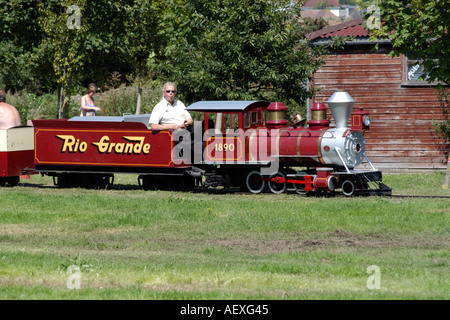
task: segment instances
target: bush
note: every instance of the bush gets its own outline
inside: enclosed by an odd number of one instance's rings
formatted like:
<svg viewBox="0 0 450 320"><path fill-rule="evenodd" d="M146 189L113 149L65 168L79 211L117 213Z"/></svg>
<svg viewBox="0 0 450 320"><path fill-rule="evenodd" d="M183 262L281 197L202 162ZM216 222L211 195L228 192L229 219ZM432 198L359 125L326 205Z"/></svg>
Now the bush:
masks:
<svg viewBox="0 0 450 320"><path fill-rule="evenodd" d="M7 103L8 103L16 107L20 114L22 122L22 125L26 125L28 120L43 119L56 119L58 112L58 98L56 94L48 94L38 95L34 93L30 93L26 90L24 90L19 92L19 91L12 94L9 91L7 94Z"/></svg>
<svg viewBox="0 0 450 320"><path fill-rule="evenodd" d="M9 91L7 94L7 103L16 107L20 114L22 121L22 125L26 125L28 120L49 119L56 119L58 115L58 97L57 93L38 95L35 93L31 93L26 90L18 91L13 94ZM105 90L98 92L94 97L96 106L100 107L102 110L98 115L105 116L120 116L125 113L136 114L138 91L138 81L128 86L123 84L116 88L110 87ZM155 105L161 100L161 85L155 82L142 83L141 110L141 114L150 113ZM84 92L72 97L69 108L69 118L80 115L81 98L85 93Z"/></svg>
<svg viewBox="0 0 450 320"><path fill-rule="evenodd" d="M13 94L9 91L7 94L7 102L17 108L21 116L22 124L26 125L28 120L51 119L57 119L58 113L58 95L55 93L48 93L40 95L35 93L31 93L26 90L18 91ZM122 83L116 87L106 87L94 96L95 104L103 110L97 115L104 116L121 116L124 114L135 114L137 109L138 89L139 82L136 81L128 86ZM148 81L142 83L141 108L140 114L149 114L162 97L161 89L163 84L157 81ZM81 115L80 114L81 97L86 93L83 91L71 98L69 109L69 118ZM193 112L192 117L196 120L201 119L201 114ZM183 97L181 94L178 98L183 102Z"/></svg>
<svg viewBox="0 0 450 320"><path fill-rule="evenodd" d="M106 87L105 90L100 90L94 97L95 105L103 110L97 114L103 116L120 116L126 113L135 114L137 109L138 89L139 82L135 82L128 86L122 84L116 88L112 87ZM141 114L151 113L152 108L161 100L161 90L155 82L142 83L141 108ZM86 93L83 92L72 98L71 108L69 113L70 117L77 116L80 114L81 97Z"/></svg>

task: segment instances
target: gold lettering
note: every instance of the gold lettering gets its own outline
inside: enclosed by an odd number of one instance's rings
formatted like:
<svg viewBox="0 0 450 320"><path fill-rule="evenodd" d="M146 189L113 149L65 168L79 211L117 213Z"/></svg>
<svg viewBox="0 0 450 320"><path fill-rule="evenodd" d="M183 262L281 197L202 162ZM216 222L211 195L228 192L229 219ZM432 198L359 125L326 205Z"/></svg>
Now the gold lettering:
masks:
<svg viewBox="0 0 450 320"><path fill-rule="evenodd" d="M80 153L84 153L87 149L87 145L88 146L86 142L84 141L80 143L79 149Z"/></svg>
<svg viewBox="0 0 450 320"><path fill-rule="evenodd" d="M127 154L131 154L133 149L133 144L129 143L127 143L125 147L124 153Z"/></svg>
<svg viewBox="0 0 450 320"><path fill-rule="evenodd" d="M140 154L142 150L142 143L139 143L135 144L133 149L133 153L138 154Z"/></svg>
<svg viewBox="0 0 450 320"><path fill-rule="evenodd" d="M135 144L133 148L133 153L138 154L140 154L142 150L143 146L143 142L145 138L146 137L131 137L127 136L129 137L123 137L124 139L130 141L137 142L139 142Z"/></svg>
<svg viewBox="0 0 450 320"><path fill-rule="evenodd" d="M115 152L119 154L124 152L123 151L125 147L125 143L117 143L115 147Z"/></svg>
<svg viewBox="0 0 450 320"><path fill-rule="evenodd" d="M148 154L150 150L150 144L148 143L146 144L144 144L143 149L143 151L141 151L145 154Z"/></svg>
<svg viewBox="0 0 450 320"><path fill-rule="evenodd" d="M112 150L115 145L115 143L111 143L109 146L108 153L111 153Z"/></svg>
<svg viewBox="0 0 450 320"><path fill-rule="evenodd" d="M118 143L110 142L110 137L105 135L97 142L93 142L92 144L97 147L100 153L110 153L113 151L117 154L132 154L130 153L138 154L142 153L147 155L150 151L150 143L144 143L145 137L124 136L123 139L137 143ZM79 151L82 152L86 151L87 147L86 142L81 142L77 141L76 148L79 148ZM70 146L75 142L70 140L68 141L72 144L67 146L72 150Z"/></svg>
<svg viewBox="0 0 450 320"><path fill-rule="evenodd" d="M67 149L68 151L69 152L74 152L73 145L74 147L75 141L75 137L71 135L57 135L56 137L64 141L61 151L62 152L66 152Z"/></svg>
<svg viewBox="0 0 450 320"><path fill-rule="evenodd" d="M105 153L108 149L109 143L109 137L107 136L103 136L100 140L100 141L96 143L91 143L96 146L97 146L98 150L101 153Z"/></svg>

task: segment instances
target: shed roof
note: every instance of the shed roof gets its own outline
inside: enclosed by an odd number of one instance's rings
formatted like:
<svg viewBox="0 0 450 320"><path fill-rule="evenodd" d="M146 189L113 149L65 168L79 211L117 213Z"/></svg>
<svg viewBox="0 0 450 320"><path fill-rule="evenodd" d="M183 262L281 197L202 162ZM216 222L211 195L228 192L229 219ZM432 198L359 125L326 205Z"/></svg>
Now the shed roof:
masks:
<svg viewBox="0 0 450 320"><path fill-rule="evenodd" d="M345 36L366 37L370 37L370 31L366 30L362 25L364 18L359 18L354 20L349 21L339 24L322 29L305 35L306 38L310 40L321 39L326 39L331 38L335 36Z"/></svg>

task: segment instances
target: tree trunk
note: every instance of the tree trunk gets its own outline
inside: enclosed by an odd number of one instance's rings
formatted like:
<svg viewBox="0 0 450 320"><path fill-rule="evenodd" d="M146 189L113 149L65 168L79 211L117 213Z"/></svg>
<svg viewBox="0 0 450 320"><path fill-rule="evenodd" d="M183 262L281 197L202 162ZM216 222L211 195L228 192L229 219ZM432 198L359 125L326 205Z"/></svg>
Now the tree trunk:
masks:
<svg viewBox="0 0 450 320"><path fill-rule="evenodd" d="M136 114L140 114L141 108L141 95L140 93L138 94L137 103Z"/></svg>
<svg viewBox="0 0 450 320"><path fill-rule="evenodd" d="M60 85L58 92L58 119L62 119L63 118L64 100L64 85Z"/></svg>
<svg viewBox="0 0 450 320"><path fill-rule="evenodd" d="M447 168L445 178L443 183L442 186L443 189L447 189L449 188L450 180L450 149L449 151L447 164Z"/></svg>
<svg viewBox="0 0 450 320"><path fill-rule="evenodd" d="M138 88L138 94L137 103L136 114L140 114L141 108L141 94L142 90L141 87L141 83L139 83Z"/></svg>

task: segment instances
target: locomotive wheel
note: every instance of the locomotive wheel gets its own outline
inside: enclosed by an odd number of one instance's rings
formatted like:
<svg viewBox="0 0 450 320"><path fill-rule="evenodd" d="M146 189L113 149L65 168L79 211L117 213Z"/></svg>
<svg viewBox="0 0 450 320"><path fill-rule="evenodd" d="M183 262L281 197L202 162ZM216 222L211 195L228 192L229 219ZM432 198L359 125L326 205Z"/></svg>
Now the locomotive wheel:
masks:
<svg viewBox="0 0 450 320"><path fill-rule="evenodd" d="M342 184L342 186L341 186L343 194L347 196L351 196L353 195L355 191L355 187L354 183L350 180L345 180Z"/></svg>
<svg viewBox="0 0 450 320"><path fill-rule="evenodd" d="M246 186L249 191L255 194L257 194L263 192L266 186L266 183L263 178L259 171L252 171L247 175L246 182Z"/></svg>
<svg viewBox="0 0 450 320"><path fill-rule="evenodd" d="M294 189L296 193L302 195L306 195L311 192L313 191L305 191L304 189L304 185L302 185L294 183L293 186Z"/></svg>
<svg viewBox="0 0 450 320"><path fill-rule="evenodd" d="M286 184L287 179L285 174L281 172L277 172L269 177L269 180L268 185L271 192L275 194L279 194L285 192L287 187L287 182Z"/></svg>

